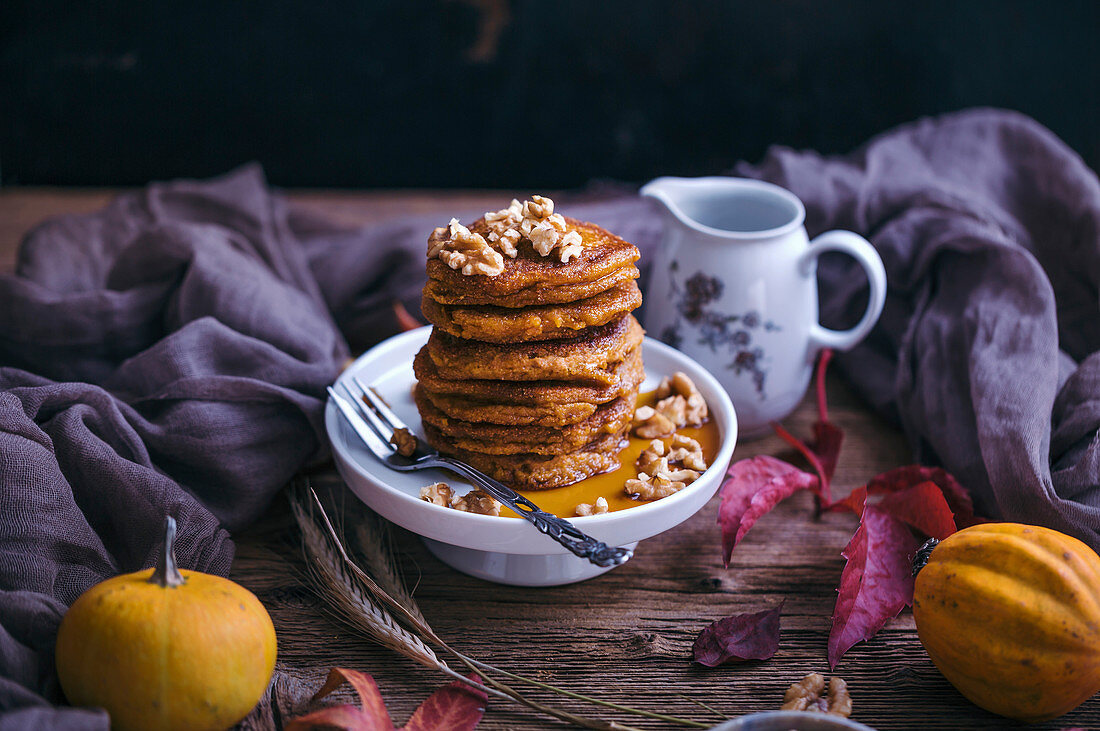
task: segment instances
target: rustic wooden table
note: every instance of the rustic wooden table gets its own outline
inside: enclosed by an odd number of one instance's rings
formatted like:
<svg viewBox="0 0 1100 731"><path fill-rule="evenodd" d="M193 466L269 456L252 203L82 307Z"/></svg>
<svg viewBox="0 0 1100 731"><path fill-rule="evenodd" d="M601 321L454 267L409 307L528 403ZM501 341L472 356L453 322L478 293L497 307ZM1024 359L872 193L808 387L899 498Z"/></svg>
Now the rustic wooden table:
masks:
<svg viewBox="0 0 1100 731"><path fill-rule="evenodd" d="M633 561L601 577L573 586L536 589L499 586L459 574L434 559L413 535L398 534L397 548L422 610L439 635L461 650L492 664L591 695L702 721L719 721L690 700L702 701L728 718L779 707L785 687L813 670L828 675L826 644L843 559L840 554L856 525L854 516L835 514L813 521L810 495L793 496L758 523L734 553L730 569L722 568L715 500L681 526L641 544ZM280 727L288 717L301 712L331 666L367 670L376 678L396 722L403 723L422 699L445 682L443 677L377 647L325 617L316 598L295 579L300 559L291 546L294 533L285 501L278 499L261 523L239 536L232 578L254 591L271 612L279 638L278 674L269 697L244 725L251 728ZM971 706L939 674L918 642L911 613L907 610L875 638L850 650L835 671L849 683L855 709L853 718L878 729L1013 728L1017 725ZM901 434L869 411L837 377L830 379L831 418L847 431L833 490L841 494L881 471L910 461ZM700 628L721 616L775 606L784 601L780 651L769 661L707 669L691 663L691 645ZM406 213L494 208L507 194L412 192L295 192L292 200L350 224L368 224ZM0 272L13 268L18 240L27 229L50 214L96 210L111 197L109 190L0 189ZM479 729L535 729L560 726L523 708L492 700ZM1032 728L1100 727L1100 699L1094 699L1070 715ZM614 713L606 715L542 692L530 693L539 700L648 729L667 725ZM737 446L735 459L769 453L792 458L785 444L773 437ZM785 423L795 434L806 435L816 413L808 399ZM352 694L341 690L333 698L350 703ZM328 472L319 481L339 479Z"/></svg>

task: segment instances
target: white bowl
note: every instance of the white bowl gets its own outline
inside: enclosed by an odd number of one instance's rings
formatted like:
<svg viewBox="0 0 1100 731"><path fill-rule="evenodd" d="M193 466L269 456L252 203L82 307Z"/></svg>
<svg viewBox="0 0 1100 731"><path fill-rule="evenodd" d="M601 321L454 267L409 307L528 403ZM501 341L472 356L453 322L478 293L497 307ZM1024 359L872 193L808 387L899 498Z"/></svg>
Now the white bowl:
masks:
<svg viewBox="0 0 1100 731"><path fill-rule="evenodd" d="M875 731L870 727L840 716L811 712L785 711L771 711L742 716L714 727L709 731Z"/></svg>
<svg viewBox="0 0 1100 731"><path fill-rule="evenodd" d="M419 499L419 488L433 482L446 482L462 494L471 486L453 473L436 470L408 473L391 470L374 457L345 423L332 402L326 406L325 423L337 467L347 485L364 502L383 517L423 537L429 549L444 562L461 571L498 583L531 586L542 586L572 583L609 571L577 557L522 519L472 514L438 506ZM711 466L699 479L673 496L612 513L570 519L578 528L610 545L629 546L674 527L696 513L718 490L725 468L732 456L737 434L736 416L729 398L717 380L690 358L659 342L646 338L642 347L647 376L641 390L655 389L662 377L683 370L698 386L720 431L720 448ZM338 379L337 384L354 376L373 386L416 434L421 431L421 422L411 394L415 379L412 369L413 356L426 342L432 328L424 327L389 338L358 358Z"/></svg>

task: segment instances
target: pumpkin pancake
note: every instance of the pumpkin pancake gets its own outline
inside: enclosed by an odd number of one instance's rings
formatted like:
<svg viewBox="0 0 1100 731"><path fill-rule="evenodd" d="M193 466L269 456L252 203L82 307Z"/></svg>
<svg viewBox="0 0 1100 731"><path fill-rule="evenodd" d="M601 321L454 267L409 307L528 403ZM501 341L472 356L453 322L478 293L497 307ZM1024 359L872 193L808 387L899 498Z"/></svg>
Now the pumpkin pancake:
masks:
<svg viewBox="0 0 1100 731"><path fill-rule="evenodd" d="M536 304L570 302L579 298L563 299L565 290L558 298L539 299L539 292L551 293L557 287L574 287L595 283L625 268L629 271L640 256L636 246L593 224L566 218L567 227L580 235L584 246L579 255L564 263L554 256L541 256L526 239L516 245L516 258L504 258L504 271L496 276L465 275L436 258L427 260L427 270L433 296L439 293L439 302L447 304L493 304L504 307L524 307ZM486 235L489 229L482 217L469 226L470 232ZM604 290L596 288L593 293Z"/></svg>
<svg viewBox="0 0 1100 731"><path fill-rule="evenodd" d="M514 294L501 297L489 294L480 289L467 292L458 292L448 289L447 285L435 280L429 279L423 290L424 296L432 299L438 303L452 305L490 305L517 308L537 305L572 302L589 297L638 278L640 273L636 266L630 265L620 268L603 277L590 282L561 285L536 285L520 291Z"/></svg>
<svg viewBox="0 0 1100 731"><path fill-rule="evenodd" d="M450 455L480 470L490 476L516 489L531 490L547 489L572 484L593 475L615 470L620 466L619 453L626 440L625 432L603 436L573 452L552 456L531 454L493 455L470 451L455 446L452 442L429 425L424 425L424 438L442 453Z"/></svg>
<svg viewBox="0 0 1100 731"><path fill-rule="evenodd" d="M438 409L451 418L479 422L484 422L512 426L526 426L559 427L577 423L591 416L597 408L597 404L587 402L535 404L509 403L499 403L466 398L447 394L433 393L423 390L423 395Z"/></svg>
<svg viewBox="0 0 1100 731"><path fill-rule="evenodd" d="M555 405L581 403L604 404L637 389L644 377L640 346L628 354L625 360L615 367L615 382L605 387L577 384L566 381L516 382L482 379L449 379L442 377L432 360L425 345L418 353L413 362L414 373L421 387L433 394L441 394L506 404L514 403L530 406Z"/></svg>
<svg viewBox="0 0 1100 731"><path fill-rule="evenodd" d="M497 343L511 343L581 337L584 329L605 325L641 305L642 297L635 281L629 282L585 299L565 304L553 304L515 309L491 306L474 306L466 307L441 305L426 296L422 298L422 311L425 317L437 327L458 338Z"/></svg>
<svg viewBox="0 0 1100 731"><path fill-rule="evenodd" d="M435 431L448 439L451 444L457 447L486 454L513 454L524 453L553 455L575 450L602 435L621 432L633 418L636 393L628 394L599 407L591 416L580 422L559 428L535 426L512 426L452 419L436 408L417 387L413 393L423 424L432 426Z"/></svg>
<svg viewBox="0 0 1100 731"><path fill-rule="evenodd" d="M614 366L623 361L628 353L641 344L644 332L633 316L629 315L602 327L585 329L583 337L568 341L543 341L530 343L498 344L458 339L436 328L427 342L428 351L438 371L453 379L497 379L511 381L569 380L577 383L607 386L615 382Z"/></svg>

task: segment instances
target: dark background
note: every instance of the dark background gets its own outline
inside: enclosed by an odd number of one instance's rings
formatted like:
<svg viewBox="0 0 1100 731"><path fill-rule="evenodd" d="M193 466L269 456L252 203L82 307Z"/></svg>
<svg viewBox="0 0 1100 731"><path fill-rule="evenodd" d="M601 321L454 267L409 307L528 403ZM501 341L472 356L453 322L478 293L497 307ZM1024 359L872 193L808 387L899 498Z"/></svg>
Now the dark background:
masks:
<svg viewBox="0 0 1100 731"><path fill-rule="evenodd" d="M1100 1L1055 2L936 0L914 3L805 0L760 0L729 2L451 0L205 2L1 0L0 10L0 182L10 184L138 184L154 178L213 175L252 158L263 163L273 183L290 186L574 188L594 179L641 181L660 174L705 174L727 169L738 159L756 160L772 142L841 153L896 123L977 104L1010 107L1034 116L1073 146L1094 169L1100 168Z"/></svg>

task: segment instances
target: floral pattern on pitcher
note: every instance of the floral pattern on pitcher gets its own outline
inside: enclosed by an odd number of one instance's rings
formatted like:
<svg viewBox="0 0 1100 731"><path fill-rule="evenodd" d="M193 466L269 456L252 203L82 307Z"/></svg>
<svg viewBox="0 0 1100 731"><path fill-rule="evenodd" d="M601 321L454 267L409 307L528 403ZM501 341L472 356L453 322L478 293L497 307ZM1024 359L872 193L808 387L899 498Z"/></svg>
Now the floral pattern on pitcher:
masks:
<svg viewBox="0 0 1100 731"><path fill-rule="evenodd" d="M699 344L705 345L716 353L725 346L733 355L733 360L726 366L739 376L746 373L751 375L756 392L762 401L766 398L765 386L768 372L765 363L767 358L763 348L754 344L752 331L774 332L783 329L754 310L740 314L728 315L706 307L720 298L725 287L721 279L698 271L681 286L674 275L678 270L678 262L672 262L669 268L669 282L678 315L674 323L663 329L659 336L661 340L672 347L678 348L683 344L682 322L686 321L699 330Z"/></svg>

